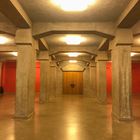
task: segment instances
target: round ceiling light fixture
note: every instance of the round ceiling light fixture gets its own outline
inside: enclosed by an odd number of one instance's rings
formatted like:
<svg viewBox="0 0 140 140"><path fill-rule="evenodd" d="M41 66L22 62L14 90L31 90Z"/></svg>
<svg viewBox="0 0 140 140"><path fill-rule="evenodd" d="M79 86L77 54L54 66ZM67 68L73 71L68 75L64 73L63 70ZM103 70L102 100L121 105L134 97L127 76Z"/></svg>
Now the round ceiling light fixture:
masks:
<svg viewBox="0 0 140 140"><path fill-rule="evenodd" d="M68 35L64 37L63 40L67 45L79 45L86 40L85 38L80 36L81 35Z"/></svg>
<svg viewBox="0 0 140 140"><path fill-rule="evenodd" d="M79 11L85 11L89 6L94 4L95 2L95 0L52 0L52 3L56 5L62 9L63 11L70 12L79 12L77 11L81 12Z"/></svg>
<svg viewBox="0 0 140 140"><path fill-rule="evenodd" d="M69 63L77 63L79 61L75 60L69 60Z"/></svg>
<svg viewBox="0 0 140 140"><path fill-rule="evenodd" d="M72 53L68 53L66 54L70 57L77 57L81 54L80 53L74 52Z"/></svg>
<svg viewBox="0 0 140 140"><path fill-rule="evenodd" d="M8 41L9 43L9 39L8 38L4 36L0 36L0 44L2 45L7 43Z"/></svg>

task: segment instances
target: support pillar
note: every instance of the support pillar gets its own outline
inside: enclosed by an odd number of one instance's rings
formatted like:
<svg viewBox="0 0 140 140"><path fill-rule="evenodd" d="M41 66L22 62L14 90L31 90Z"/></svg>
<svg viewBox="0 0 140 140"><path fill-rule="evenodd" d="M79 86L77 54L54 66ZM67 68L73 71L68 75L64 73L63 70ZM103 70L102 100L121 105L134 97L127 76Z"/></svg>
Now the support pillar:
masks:
<svg viewBox="0 0 140 140"><path fill-rule="evenodd" d="M132 118L132 112L131 95L131 91L132 93L131 86L131 77L132 79L131 72L131 47L133 40L133 36L131 30L126 29L122 29L117 31L116 36L115 43L116 43L113 49L112 50L112 97L113 101L112 108L112 114L119 120L131 120Z"/></svg>
<svg viewBox="0 0 140 140"><path fill-rule="evenodd" d="M83 75L84 76L83 79L83 88L84 96L91 97L91 92L89 91L91 91L90 87L91 89L90 84L90 69L91 68L87 67L84 72Z"/></svg>
<svg viewBox="0 0 140 140"><path fill-rule="evenodd" d="M91 95L94 97L96 97L96 64L94 63L95 64L91 64L90 67L90 83Z"/></svg>
<svg viewBox="0 0 140 140"><path fill-rule="evenodd" d="M56 96L59 96L57 97L62 96L63 88L63 84L62 86L63 81L62 83L63 78L63 74L61 70L59 69L61 68L57 68L56 71Z"/></svg>
<svg viewBox="0 0 140 140"><path fill-rule="evenodd" d="M27 118L31 117L34 112L34 106L35 88L35 80L36 56L36 52L32 44L32 33L31 29L18 29L16 33L16 43L18 50L17 64L16 77L16 102L15 117L18 118Z"/></svg>
<svg viewBox="0 0 140 140"><path fill-rule="evenodd" d="M49 98L50 100L55 98L56 96L56 79L57 81L56 76L56 66L55 62L51 62L50 69L50 93Z"/></svg>
<svg viewBox="0 0 140 140"><path fill-rule="evenodd" d="M41 78L39 79L41 79L40 86L40 103L45 103L48 97L47 94L49 94L48 88L49 90L48 85L49 73L49 69L50 65L49 62L50 64L49 60L41 60L40 63L41 67L40 68L40 74Z"/></svg>
<svg viewBox="0 0 140 140"><path fill-rule="evenodd" d="M106 74L106 62L108 59L108 57L106 52L102 52L100 53L99 53L96 59L97 64L96 65L96 75L97 73L96 77L97 76L96 78L97 82L96 87L97 85L97 98L99 102L99 103L104 104L106 104L107 98L107 89Z"/></svg>

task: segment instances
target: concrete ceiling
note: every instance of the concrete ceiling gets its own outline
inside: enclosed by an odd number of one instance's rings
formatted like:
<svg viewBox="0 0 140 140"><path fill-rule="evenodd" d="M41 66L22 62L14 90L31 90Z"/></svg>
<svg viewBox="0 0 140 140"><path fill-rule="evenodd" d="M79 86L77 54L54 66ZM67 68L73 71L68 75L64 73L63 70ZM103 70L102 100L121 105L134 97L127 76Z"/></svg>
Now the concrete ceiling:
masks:
<svg viewBox="0 0 140 140"><path fill-rule="evenodd" d="M9 23L10 22L11 23L9 19L4 15L0 12L0 22L8 22Z"/></svg>
<svg viewBox="0 0 140 140"><path fill-rule="evenodd" d="M51 1L52 0L19 0L25 10L33 22L70 22L70 21L74 22L78 21L76 22L85 21L83 22L97 21L116 21L117 19L124 10L128 4L131 0L96 0L96 3L87 10L81 13L82 12L72 13L65 12L60 9L52 4Z"/></svg>
<svg viewBox="0 0 140 140"><path fill-rule="evenodd" d="M79 45L80 47L84 46L89 47L98 47L103 39L102 37L95 35L90 35L86 34L88 35L80 35L80 36L85 38L86 40ZM64 37L69 34L56 34L49 36L45 38L46 41L50 48L51 47L56 46L54 47L59 46L67 46L67 44L63 41L63 37ZM77 35L79 35L78 33Z"/></svg>

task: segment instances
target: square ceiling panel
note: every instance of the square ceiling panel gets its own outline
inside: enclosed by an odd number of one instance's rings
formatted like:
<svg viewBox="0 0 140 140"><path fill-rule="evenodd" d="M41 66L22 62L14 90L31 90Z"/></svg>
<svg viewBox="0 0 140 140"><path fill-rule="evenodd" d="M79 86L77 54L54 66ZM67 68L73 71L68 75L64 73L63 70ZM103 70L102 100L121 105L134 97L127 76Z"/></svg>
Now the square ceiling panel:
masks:
<svg viewBox="0 0 140 140"><path fill-rule="evenodd" d="M51 0L19 0L23 7L25 9L32 20L32 21L37 22L81 22L101 21L115 21L120 15L126 7L130 1L131 0L96 0L95 4L89 7L90 8L85 11L81 12L74 12L76 13L70 12L65 12L55 5L52 4Z"/></svg>

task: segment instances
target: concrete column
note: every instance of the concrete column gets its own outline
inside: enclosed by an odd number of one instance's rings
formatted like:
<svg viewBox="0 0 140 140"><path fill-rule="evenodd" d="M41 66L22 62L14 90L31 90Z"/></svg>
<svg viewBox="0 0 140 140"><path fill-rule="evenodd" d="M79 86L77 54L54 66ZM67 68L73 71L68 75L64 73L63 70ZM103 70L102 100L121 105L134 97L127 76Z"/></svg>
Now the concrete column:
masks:
<svg viewBox="0 0 140 140"><path fill-rule="evenodd" d="M50 91L49 98L50 100L55 98L56 96L56 79L57 81L56 76L56 66L55 62L51 62L50 71L50 85L49 83L50 89L49 87Z"/></svg>
<svg viewBox="0 0 140 140"><path fill-rule="evenodd" d="M91 89L90 84L90 69L91 68L87 67L84 72L83 75L83 92L84 96L91 97L91 90L90 87Z"/></svg>
<svg viewBox="0 0 140 140"><path fill-rule="evenodd" d="M45 103L48 96L46 95L50 93L49 92L48 88L49 90L48 85L49 73L49 69L50 65L49 62L50 64L49 60L41 60L40 63L41 67L40 68L40 76L41 76L40 80L41 78L40 82L41 80L40 85L40 103Z"/></svg>
<svg viewBox="0 0 140 140"><path fill-rule="evenodd" d="M96 97L96 64L91 64L90 67L90 81L91 95L94 97Z"/></svg>
<svg viewBox="0 0 140 140"><path fill-rule="evenodd" d="M59 96L57 97L62 96L63 90L63 74L61 70L59 69L61 68L57 68L56 71L56 96Z"/></svg>
<svg viewBox="0 0 140 140"><path fill-rule="evenodd" d="M34 112L34 106L35 88L35 73L36 67L35 63L36 59L36 52L32 45L32 33L30 29L18 29L16 33L16 42L18 49L17 65L16 76L16 102L15 117L20 118L29 118Z"/></svg>
<svg viewBox="0 0 140 140"><path fill-rule="evenodd" d="M104 104L106 103L107 99L107 92L106 87L107 89L106 85L107 87L106 76L106 62L108 59L107 53L106 52L102 52L100 53L99 53L96 59L97 64L96 65L96 75L97 77L96 76L97 85L96 83L97 88L96 86L97 90L97 98L99 102L99 103Z"/></svg>
<svg viewBox="0 0 140 140"><path fill-rule="evenodd" d="M131 31L127 29L123 29L125 30L121 30L117 31L115 43L116 43L113 49L112 50L112 97L113 101L112 108L112 114L120 120L131 120L132 118L132 113L131 94L131 55L130 57L131 51L131 47L133 40L133 36ZM125 38L126 37L128 38Z"/></svg>
<svg viewBox="0 0 140 140"><path fill-rule="evenodd" d="M112 50L112 89L113 107L113 115L117 117L118 119L123 120L127 119L131 119L132 115L131 102L131 57L130 55L131 51L131 47L129 46L117 46L117 48Z"/></svg>

